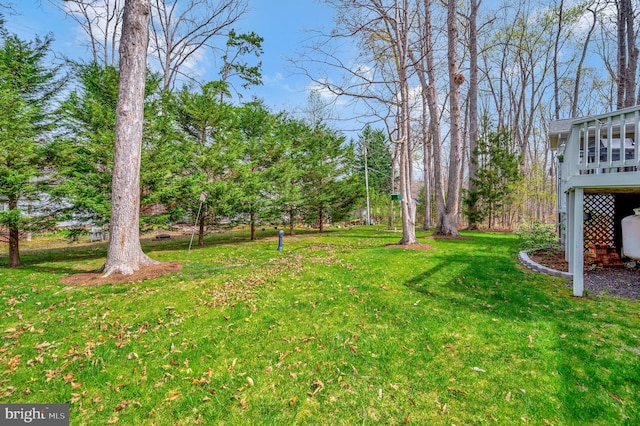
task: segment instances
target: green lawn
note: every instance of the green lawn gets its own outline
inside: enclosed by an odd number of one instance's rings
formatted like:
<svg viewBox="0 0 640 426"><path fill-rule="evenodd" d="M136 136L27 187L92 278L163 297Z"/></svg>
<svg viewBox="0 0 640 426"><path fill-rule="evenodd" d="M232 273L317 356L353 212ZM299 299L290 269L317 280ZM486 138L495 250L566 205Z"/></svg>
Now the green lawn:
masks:
<svg viewBox="0 0 640 426"><path fill-rule="evenodd" d="M7 270L6 245L0 259L0 306L2 341L0 345L0 403L71 403L71 425L104 424L132 425L243 424L286 425L436 424L451 425L513 424L556 425L640 424L640 319L638 302L610 297L574 298L562 279L535 274L517 265L517 238L502 233L464 233L471 238L459 240L420 240L434 246L434 250L408 250L384 246L398 241L401 235L378 228L363 227L285 238L285 251L276 251L275 229L256 243L247 241L245 233L217 234L207 239L207 246L187 252L188 238L145 242L145 251L157 260L183 262L180 273L133 284L69 288L57 282L62 276L99 267L105 258L106 244L76 245L63 244L51 249L39 249L37 244L23 247L23 268Z"/></svg>

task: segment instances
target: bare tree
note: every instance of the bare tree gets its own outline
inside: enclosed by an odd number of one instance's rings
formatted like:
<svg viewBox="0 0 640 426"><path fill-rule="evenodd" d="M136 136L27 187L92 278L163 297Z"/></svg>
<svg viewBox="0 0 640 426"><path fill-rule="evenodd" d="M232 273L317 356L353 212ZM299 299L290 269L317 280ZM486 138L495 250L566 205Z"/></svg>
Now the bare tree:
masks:
<svg viewBox="0 0 640 426"><path fill-rule="evenodd" d="M386 125L390 141L396 144L398 151L399 183L403 228L402 244L413 244L417 242L415 234L415 217L416 207L412 194L412 154L413 142L411 132L410 81L413 70L409 59L410 37L415 23L412 18L409 0L323 0L335 9L337 25L330 34L320 33L308 48L308 52L296 61L295 66L324 90L341 97L348 97L369 107ZM343 72L344 80L340 82L310 74L310 70L315 64ZM339 54L345 39L359 46L360 55L354 63L345 61Z"/></svg>
<svg viewBox="0 0 640 426"><path fill-rule="evenodd" d="M580 58L576 68L574 86L571 101L571 106L570 117L576 117L578 112L578 101L580 90L584 63L586 59L590 41L596 27L598 11L596 3L587 7L587 11L591 13L592 17L592 22L583 45Z"/></svg>
<svg viewBox="0 0 640 426"><path fill-rule="evenodd" d="M179 75L186 75L185 68L191 60L195 59L196 52L206 47L215 48L211 42L214 37L221 35L226 35L226 31L247 11L247 0L192 0L179 6L177 1L170 5L163 0L153 0L152 11L151 29L152 53L158 62L164 77L164 90L171 88Z"/></svg>
<svg viewBox="0 0 640 426"><path fill-rule="evenodd" d="M119 49L120 59L120 78L116 111L116 131L112 187L112 203L109 244L106 262L103 268L105 277L114 273L129 275L143 266L158 263L144 254L141 247L139 235L140 185L140 170L144 107L144 95L146 76L146 62L149 33L150 5L148 0L126 0L124 10L123 31Z"/></svg>
<svg viewBox="0 0 640 426"><path fill-rule="evenodd" d="M617 10L618 51L617 88L617 108L629 107L636 104L635 89L636 91L636 77L639 51L637 46L636 29L634 24L635 18L635 12L632 5L632 0L616 0Z"/></svg>
<svg viewBox="0 0 640 426"><path fill-rule="evenodd" d="M468 40L469 50L469 75L468 108L469 113L468 124L468 130L469 150L470 160L468 164L469 191L476 191L475 179L477 174L477 154L476 150L478 135L478 87L479 83L478 70L478 31L477 24L478 10L482 0L470 0L470 11L468 19L469 25L469 36ZM475 213L478 208L477 203L472 203L468 208L470 212L469 229L477 229L478 225L475 219Z"/></svg>
<svg viewBox="0 0 640 426"><path fill-rule="evenodd" d="M105 65L115 66L119 40L122 27L123 0L66 0L62 3L54 0L48 0L52 5L63 11L76 22L80 25L89 38L88 42L93 61Z"/></svg>
<svg viewBox="0 0 640 426"><path fill-rule="evenodd" d="M423 165L425 200L425 217L423 229L429 229L431 220L431 188L430 181L433 174L433 189L436 195L436 204L439 212L444 210L444 184L442 166L442 143L440 133L440 109L438 105L437 85L436 81L432 18L431 0L424 0L417 12L421 23L419 35L420 42L417 48L409 51L421 87L423 143Z"/></svg>
<svg viewBox="0 0 640 426"><path fill-rule="evenodd" d="M446 203L439 205L437 222L434 234L439 235L450 235L455 236L459 235L457 227L457 219L460 189L461 146L462 142L460 87L466 79L459 71L457 47L458 43L457 1L448 1L447 5L448 63L450 96L449 101L450 129L450 151Z"/></svg>

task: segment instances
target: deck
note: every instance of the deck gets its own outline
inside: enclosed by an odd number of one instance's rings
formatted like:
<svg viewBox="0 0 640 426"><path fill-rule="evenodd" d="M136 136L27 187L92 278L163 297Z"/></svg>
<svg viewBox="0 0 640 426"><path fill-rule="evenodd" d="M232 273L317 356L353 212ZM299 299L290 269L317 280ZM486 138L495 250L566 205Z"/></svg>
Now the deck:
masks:
<svg viewBox="0 0 640 426"><path fill-rule="evenodd" d="M610 245L620 246L620 219L634 207L640 207L640 105L607 114L552 122L550 130L551 149L556 151L556 157L558 161L558 177L557 196L560 227L570 269L573 274L573 288L575 296L583 296L584 255L585 251L585 226L588 234L593 211L585 207L585 196L588 200L594 194L605 194L612 200L611 212L600 215L599 222L605 215L612 233Z"/></svg>

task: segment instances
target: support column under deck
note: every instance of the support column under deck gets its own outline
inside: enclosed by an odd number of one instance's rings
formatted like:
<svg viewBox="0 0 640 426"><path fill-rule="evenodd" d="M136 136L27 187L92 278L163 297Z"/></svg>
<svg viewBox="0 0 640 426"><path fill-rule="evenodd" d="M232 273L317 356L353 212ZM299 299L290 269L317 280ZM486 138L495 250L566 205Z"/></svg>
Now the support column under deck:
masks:
<svg viewBox="0 0 640 426"><path fill-rule="evenodd" d="M570 267L570 271L573 275L573 295L579 297L583 296L584 286L584 229L583 225L584 217L584 188L576 188L569 196L571 221L570 219L570 232L571 236L569 244L570 248L569 263Z"/></svg>

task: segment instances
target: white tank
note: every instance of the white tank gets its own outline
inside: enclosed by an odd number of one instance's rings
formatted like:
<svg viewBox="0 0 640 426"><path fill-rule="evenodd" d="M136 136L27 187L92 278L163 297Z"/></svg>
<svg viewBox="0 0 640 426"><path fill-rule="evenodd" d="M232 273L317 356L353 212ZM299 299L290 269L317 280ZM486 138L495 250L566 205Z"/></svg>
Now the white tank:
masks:
<svg viewBox="0 0 640 426"><path fill-rule="evenodd" d="M628 216L622 219L621 223L622 229L623 255L633 259L640 260L640 208L634 209L635 215Z"/></svg>

